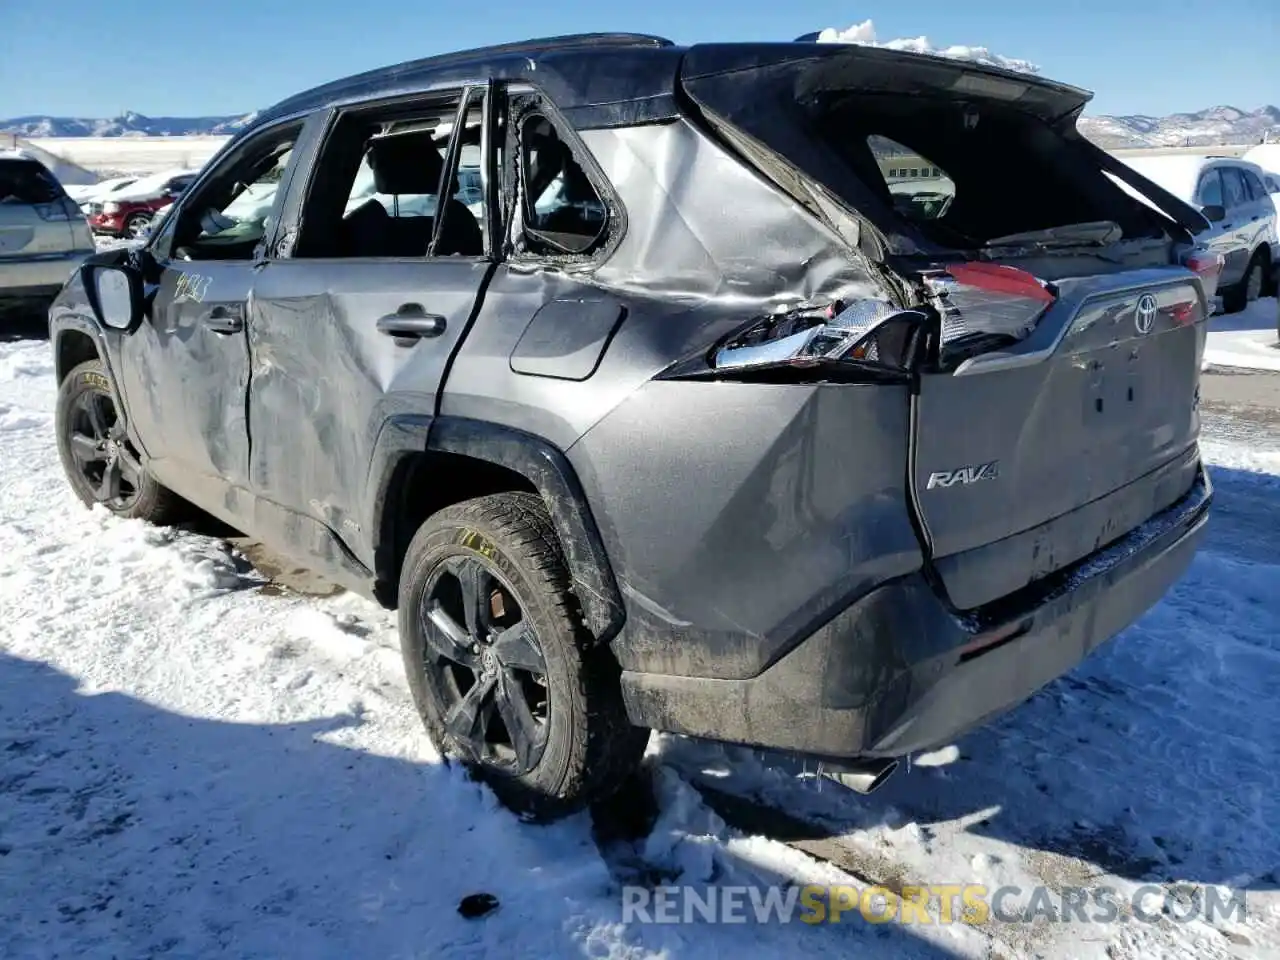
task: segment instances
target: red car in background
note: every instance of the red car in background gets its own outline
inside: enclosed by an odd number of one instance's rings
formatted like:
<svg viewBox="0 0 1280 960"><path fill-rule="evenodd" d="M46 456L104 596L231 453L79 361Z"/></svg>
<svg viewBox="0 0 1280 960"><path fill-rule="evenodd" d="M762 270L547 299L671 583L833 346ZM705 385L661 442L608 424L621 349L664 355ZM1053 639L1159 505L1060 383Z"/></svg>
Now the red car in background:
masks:
<svg viewBox="0 0 1280 960"><path fill-rule="evenodd" d="M160 173L142 178L117 193L109 200L95 201L88 205L88 221L92 232L126 238L142 237L159 210L173 202L190 184L196 177L196 171Z"/></svg>

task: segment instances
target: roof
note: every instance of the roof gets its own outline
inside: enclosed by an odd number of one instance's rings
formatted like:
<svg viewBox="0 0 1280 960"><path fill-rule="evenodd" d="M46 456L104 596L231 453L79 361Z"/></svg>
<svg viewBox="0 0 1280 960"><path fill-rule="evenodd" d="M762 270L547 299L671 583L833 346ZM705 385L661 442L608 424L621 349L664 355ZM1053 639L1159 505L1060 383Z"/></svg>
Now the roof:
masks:
<svg viewBox="0 0 1280 960"><path fill-rule="evenodd" d="M133 183L111 194L111 199L119 201L144 200L152 198L161 192L166 183L174 178L186 176L194 177L200 171L191 169L173 168L172 169L156 172L143 177L135 178Z"/></svg>
<svg viewBox="0 0 1280 960"><path fill-rule="evenodd" d="M353 99L425 91L432 88L486 80L490 77L517 79L537 79L562 109L671 97L682 50L667 39L646 34L596 33L537 39L455 52L409 61L336 80L295 95L262 112L249 129L289 116ZM597 63L602 50L609 51L609 71L586 67ZM663 107L674 114L674 103Z"/></svg>
<svg viewBox="0 0 1280 960"><path fill-rule="evenodd" d="M713 43L684 47L660 37L644 34L596 33L537 39L422 58L332 81L291 97L262 112L240 135L281 119L356 100L411 94L494 79L535 81L578 128L617 126L668 119L680 114L676 101L677 77L722 74L790 61L865 62L861 75L883 77L885 67L904 66L920 77L982 74L991 79L988 87L1000 85L1018 92L1022 104L1044 103L1059 115L1079 109L1091 96L1088 92L1039 77L972 62L868 46L807 42ZM601 69L601 55L607 53L607 69Z"/></svg>
<svg viewBox="0 0 1280 960"><path fill-rule="evenodd" d="M1201 171L1210 166L1218 165L1254 168L1256 173L1261 171L1257 164L1242 159L1205 154L1201 155L1175 155L1132 157L1120 158L1128 165L1148 179L1156 183L1186 202L1193 202Z"/></svg>

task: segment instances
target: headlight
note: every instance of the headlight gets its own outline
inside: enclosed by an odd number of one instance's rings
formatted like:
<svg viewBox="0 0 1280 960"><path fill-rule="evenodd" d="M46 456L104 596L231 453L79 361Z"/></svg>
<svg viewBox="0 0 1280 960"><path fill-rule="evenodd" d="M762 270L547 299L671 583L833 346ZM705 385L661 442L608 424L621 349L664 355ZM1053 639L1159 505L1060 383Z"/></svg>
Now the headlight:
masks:
<svg viewBox="0 0 1280 960"><path fill-rule="evenodd" d="M103 206L103 213L110 214L118 213L121 208L119 203L115 202L106 202Z"/></svg>

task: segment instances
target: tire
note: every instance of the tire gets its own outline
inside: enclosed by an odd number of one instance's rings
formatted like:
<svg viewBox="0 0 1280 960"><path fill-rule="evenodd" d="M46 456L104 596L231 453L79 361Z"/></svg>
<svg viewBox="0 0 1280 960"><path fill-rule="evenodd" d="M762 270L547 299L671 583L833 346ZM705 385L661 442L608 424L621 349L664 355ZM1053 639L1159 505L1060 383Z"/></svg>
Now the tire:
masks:
<svg viewBox="0 0 1280 960"><path fill-rule="evenodd" d="M1239 283L1223 292L1223 302L1224 312L1229 313L1239 312L1247 307L1249 303L1257 299L1268 288L1268 264L1263 250L1259 249L1253 254Z"/></svg>
<svg viewBox="0 0 1280 960"><path fill-rule="evenodd" d="M59 454L68 482L79 499L87 506L101 504L117 516L166 524L181 518L186 503L148 474L124 432L123 425L116 412L114 397L100 361L94 360L77 365L59 386L55 412L55 429ZM115 487L102 486L111 471L116 471Z"/></svg>
<svg viewBox="0 0 1280 960"><path fill-rule="evenodd" d="M147 225L151 223L153 216L145 213L136 213L129 216L124 223L121 238L126 239L137 239L141 237Z"/></svg>
<svg viewBox="0 0 1280 960"><path fill-rule="evenodd" d="M408 547L399 588L399 631L410 689L426 730L443 755L460 759L474 776L489 784L504 805L527 819L545 821L568 815L614 792L641 761L649 731L630 725L622 701L617 664L607 646L596 644L583 627L560 546L541 498L529 493L506 493L482 497L446 508L425 521ZM513 729L530 731L520 739L508 732L508 716Z"/></svg>

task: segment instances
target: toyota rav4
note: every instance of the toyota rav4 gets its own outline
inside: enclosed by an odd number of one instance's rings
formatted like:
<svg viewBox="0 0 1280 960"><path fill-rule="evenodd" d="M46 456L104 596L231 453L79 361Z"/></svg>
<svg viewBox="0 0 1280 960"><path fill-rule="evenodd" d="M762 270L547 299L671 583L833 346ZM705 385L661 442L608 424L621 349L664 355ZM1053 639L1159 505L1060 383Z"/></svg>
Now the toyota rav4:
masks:
<svg viewBox="0 0 1280 960"><path fill-rule="evenodd" d="M904 756L939 746L1027 698L1147 610L1186 569L1207 519L1211 490L1198 454L1198 380L1207 308L1222 261L1196 244L1204 217L1077 135L1087 92L1019 73L903 52L813 43L676 45L646 36L591 34L429 58L331 83L279 103L224 147L143 245L97 254L68 283L49 314L58 377L57 440L69 483L83 502L161 524L193 505L397 612L412 697L432 738L530 816L554 817L609 793L638 761L651 728L808 756L860 791L876 787ZM928 164L930 197L946 181L946 203L907 202L885 177L903 154ZM480 170L479 206L460 200L459 169ZM269 205L235 202L271 183ZM374 195L351 198L371 176Z"/></svg>

